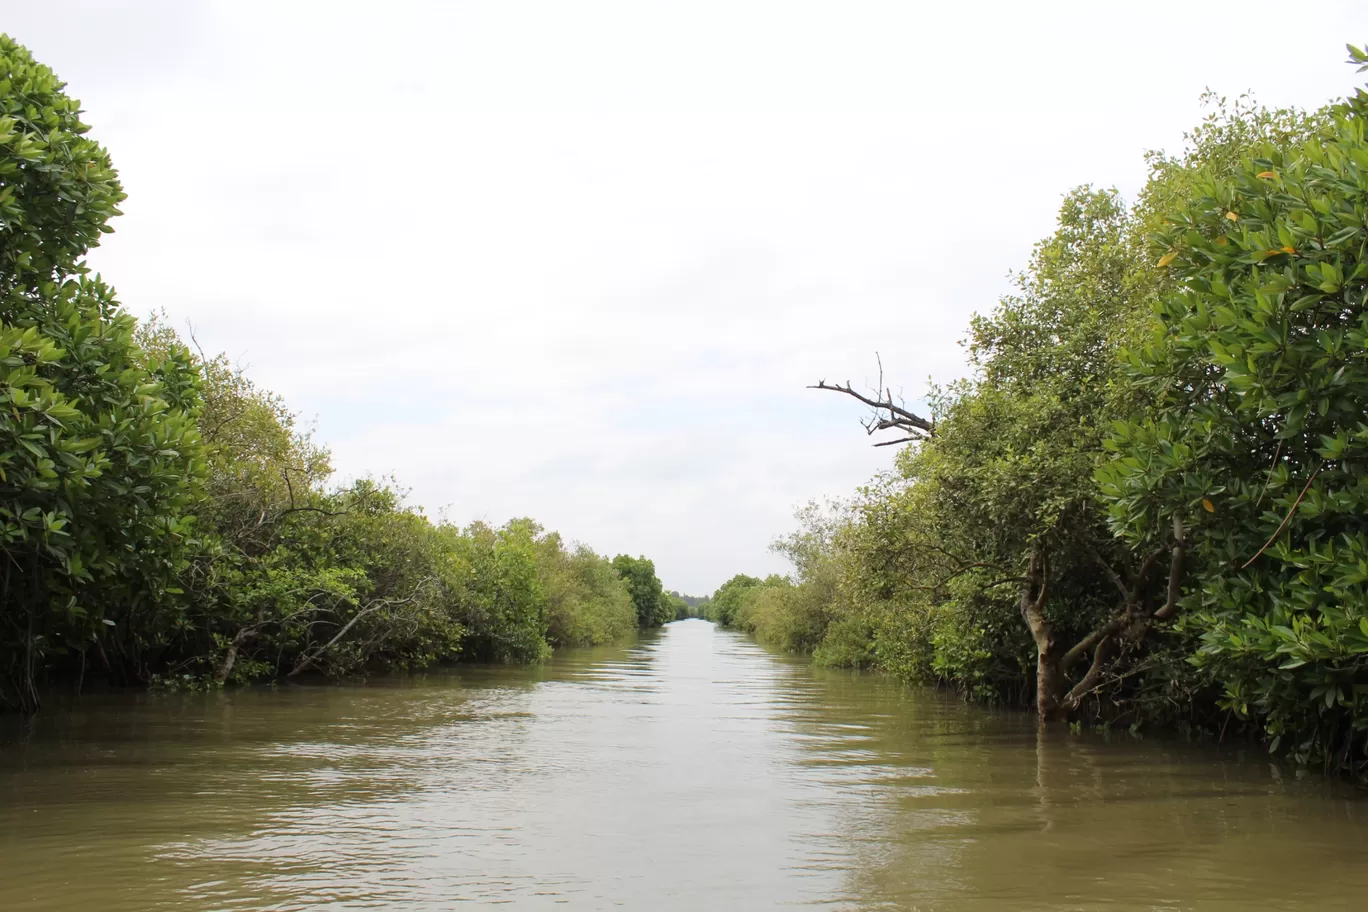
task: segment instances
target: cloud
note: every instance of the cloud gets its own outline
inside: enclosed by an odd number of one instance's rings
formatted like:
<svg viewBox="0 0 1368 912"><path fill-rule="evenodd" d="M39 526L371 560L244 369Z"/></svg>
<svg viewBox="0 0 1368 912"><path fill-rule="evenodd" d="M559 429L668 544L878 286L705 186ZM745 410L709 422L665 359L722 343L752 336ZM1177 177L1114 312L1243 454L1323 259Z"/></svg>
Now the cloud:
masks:
<svg viewBox="0 0 1368 912"><path fill-rule="evenodd" d="M317 421L342 476L396 472L420 505L459 521L529 515L603 551L651 555L669 587L702 594L734 573L784 569L765 547L807 498L847 493L892 460L889 451L869 449L851 402L803 389L816 378L862 381L878 353L911 399L965 371L959 340L973 310L989 308L1050 226L1061 194L1083 181L1138 189L1146 147L1176 147L1196 119L1201 88L1255 89L1265 102L1316 105L1353 85L1338 41L1368 23L1356 4L1325 4L1317 32L1279 32L1277 54L1192 52L1192 35L1217 32L1226 47L1264 48L1273 40L1255 3L1240 12L1184 6L802 3L202 3L107 4L54 1L11 11L7 28L68 80L120 169L131 196L116 232L92 258L136 314L165 308L175 322L192 321L202 343L250 363L253 376Z"/></svg>

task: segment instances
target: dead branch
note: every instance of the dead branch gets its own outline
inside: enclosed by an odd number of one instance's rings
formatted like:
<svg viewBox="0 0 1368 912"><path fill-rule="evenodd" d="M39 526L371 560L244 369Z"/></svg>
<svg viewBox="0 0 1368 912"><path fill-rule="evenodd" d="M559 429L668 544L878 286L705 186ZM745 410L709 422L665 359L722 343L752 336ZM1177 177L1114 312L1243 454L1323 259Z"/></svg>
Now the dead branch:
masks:
<svg viewBox="0 0 1368 912"><path fill-rule="evenodd" d="M302 607L281 618L264 618L264 607L259 611L257 622L240 628L232 640L215 674L216 681L221 684L226 681L232 670L242 647L268 626L273 625L283 626L300 615L323 610L315 601L324 593L315 593L307 599ZM299 590L294 590L289 594L296 594Z"/></svg>
<svg viewBox="0 0 1368 912"><path fill-rule="evenodd" d="M844 385L828 384L824 379L806 388L833 391L850 396L870 408L872 412L871 416L860 422L869 436L887 430L897 430L906 435L898 439L878 442L874 446L888 446L917 441L933 436L934 430L933 422L907 409L904 404L895 401L891 389L884 385L881 358L876 354L879 365L879 383L870 396L855 390L848 380Z"/></svg>
<svg viewBox="0 0 1368 912"><path fill-rule="evenodd" d="M302 654L286 677L292 677L306 670L335 645L363 618L384 609L396 607L415 601L426 586L436 581L431 577L418 582L410 596L402 599L378 599L372 602L365 608L355 614L330 640L313 651Z"/></svg>
<svg viewBox="0 0 1368 912"><path fill-rule="evenodd" d="M333 511L311 506L297 506L295 494L288 466L282 469L282 476L287 488L289 500L289 506L271 517L271 524L277 524L289 515L297 513L313 513L328 517L334 517L348 514L348 510ZM266 523L267 513L264 509L257 524L259 528Z"/></svg>

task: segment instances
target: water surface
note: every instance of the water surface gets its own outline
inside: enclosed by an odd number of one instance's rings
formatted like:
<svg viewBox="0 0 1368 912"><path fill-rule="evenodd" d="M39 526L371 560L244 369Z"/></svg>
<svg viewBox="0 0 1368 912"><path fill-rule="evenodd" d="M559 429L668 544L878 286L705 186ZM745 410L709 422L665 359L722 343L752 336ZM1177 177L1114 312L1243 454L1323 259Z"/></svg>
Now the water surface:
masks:
<svg viewBox="0 0 1368 912"><path fill-rule="evenodd" d="M1029 716L984 711L874 676L817 670L701 621L685 621L627 647L561 652L544 668L473 668L358 686L285 688L215 694L98 696L0 727L0 909L10 912L61 910L436 910L500 903L514 909L748 910L812 906L833 910L1311 910L1368 908L1368 803L1337 783L1280 773L1259 753L1151 739L1038 736Z"/></svg>

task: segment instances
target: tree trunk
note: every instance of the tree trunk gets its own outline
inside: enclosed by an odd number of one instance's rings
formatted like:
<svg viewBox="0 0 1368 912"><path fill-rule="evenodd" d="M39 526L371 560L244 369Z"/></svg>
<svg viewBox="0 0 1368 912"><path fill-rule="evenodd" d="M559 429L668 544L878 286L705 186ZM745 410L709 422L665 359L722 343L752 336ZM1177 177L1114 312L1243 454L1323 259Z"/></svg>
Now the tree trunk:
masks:
<svg viewBox="0 0 1368 912"><path fill-rule="evenodd" d="M25 633L25 648L24 665L20 682L19 703L21 714L31 714L36 712L42 707L36 684L38 657L36 649L35 615L43 593L40 587L39 572L39 561L35 556L31 556L29 562L29 593L26 602L26 611L27 625Z"/></svg>
<svg viewBox="0 0 1368 912"><path fill-rule="evenodd" d="M1048 569L1043 558L1033 551L1030 560L1027 578L1023 585L1020 600L1021 614L1031 633L1037 649L1036 698L1037 713L1043 723L1059 718L1066 681L1053 631L1043 613L1048 587Z"/></svg>
<svg viewBox="0 0 1368 912"><path fill-rule="evenodd" d="M1062 716L1062 699L1067 679L1061 669L1058 656L1054 654L1054 649L1047 652L1038 652L1037 665L1037 691L1036 704L1038 716L1042 722L1054 721Z"/></svg>
<svg viewBox="0 0 1368 912"><path fill-rule="evenodd" d="M219 667L215 673L215 682L221 686L226 682L234 666L239 651L241 640L241 633L231 643Z"/></svg>

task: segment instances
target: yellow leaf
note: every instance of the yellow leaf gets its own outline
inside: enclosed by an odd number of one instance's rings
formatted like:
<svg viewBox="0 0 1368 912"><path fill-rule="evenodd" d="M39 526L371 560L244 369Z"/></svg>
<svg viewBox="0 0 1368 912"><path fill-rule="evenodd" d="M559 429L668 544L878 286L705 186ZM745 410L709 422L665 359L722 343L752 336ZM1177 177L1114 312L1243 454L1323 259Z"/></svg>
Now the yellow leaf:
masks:
<svg viewBox="0 0 1368 912"><path fill-rule="evenodd" d="M1178 254L1178 251L1171 251L1159 259L1158 263L1158 267L1163 267L1167 266L1175 260Z"/></svg>
<svg viewBox="0 0 1368 912"><path fill-rule="evenodd" d="M1285 246L1280 249L1284 252L1291 255L1295 255L1297 252L1295 248L1290 246Z"/></svg>
<svg viewBox="0 0 1368 912"><path fill-rule="evenodd" d="M1257 177L1263 179L1273 179L1277 177L1276 172L1272 171L1265 171L1258 174Z"/></svg>
<svg viewBox="0 0 1368 912"><path fill-rule="evenodd" d="M1238 221L1239 218L1238 214L1233 211L1229 211L1225 214L1225 218L1232 221Z"/></svg>
<svg viewBox="0 0 1368 912"><path fill-rule="evenodd" d="M1215 244L1219 246L1223 247L1228 245L1228 240L1225 236L1221 236L1216 239Z"/></svg>
<svg viewBox="0 0 1368 912"><path fill-rule="evenodd" d="M1205 510L1210 513L1214 513L1215 509L1214 504L1209 499L1203 498L1201 502L1202 505Z"/></svg>

